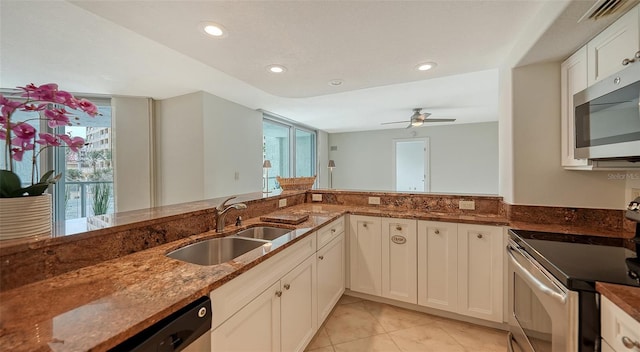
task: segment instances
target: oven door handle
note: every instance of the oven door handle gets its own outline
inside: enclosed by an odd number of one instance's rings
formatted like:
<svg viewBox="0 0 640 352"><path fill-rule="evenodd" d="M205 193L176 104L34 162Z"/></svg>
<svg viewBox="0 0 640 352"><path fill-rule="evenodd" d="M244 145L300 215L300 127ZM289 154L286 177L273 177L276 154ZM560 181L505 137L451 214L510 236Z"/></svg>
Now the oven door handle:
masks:
<svg viewBox="0 0 640 352"><path fill-rule="evenodd" d="M549 296L559 301L563 304L567 303L566 302L566 295L557 292L549 287L543 283L518 262L512 252L514 250L508 246L507 249L507 253L510 257L510 261L517 267L518 267L519 271L529 283L535 285L540 291Z"/></svg>

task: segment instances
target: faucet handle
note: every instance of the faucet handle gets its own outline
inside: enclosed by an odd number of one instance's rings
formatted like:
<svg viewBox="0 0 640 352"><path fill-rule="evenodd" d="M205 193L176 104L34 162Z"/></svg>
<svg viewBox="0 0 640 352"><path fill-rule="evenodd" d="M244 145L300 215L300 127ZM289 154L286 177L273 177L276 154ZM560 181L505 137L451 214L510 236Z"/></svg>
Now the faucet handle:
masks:
<svg viewBox="0 0 640 352"><path fill-rule="evenodd" d="M229 201L236 198L236 196L231 196L227 198L220 204L215 208L219 211L223 211L226 204Z"/></svg>

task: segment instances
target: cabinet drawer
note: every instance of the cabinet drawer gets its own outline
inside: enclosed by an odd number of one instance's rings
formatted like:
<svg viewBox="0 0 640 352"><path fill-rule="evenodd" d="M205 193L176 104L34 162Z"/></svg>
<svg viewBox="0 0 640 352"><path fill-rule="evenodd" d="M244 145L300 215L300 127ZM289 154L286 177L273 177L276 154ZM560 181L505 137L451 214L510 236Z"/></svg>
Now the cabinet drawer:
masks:
<svg viewBox="0 0 640 352"><path fill-rule="evenodd" d="M327 244L344 232L344 217L340 217L340 218L334 221L330 224L324 227L317 232L317 248L320 249Z"/></svg>
<svg viewBox="0 0 640 352"><path fill-rule="evenodd" d="M630 316L604 296L601 296L601 302L602 338L616 351L640 351L640 347L630 348L624 346L623 339L629 339L640 345L640 323Z"/></svg>

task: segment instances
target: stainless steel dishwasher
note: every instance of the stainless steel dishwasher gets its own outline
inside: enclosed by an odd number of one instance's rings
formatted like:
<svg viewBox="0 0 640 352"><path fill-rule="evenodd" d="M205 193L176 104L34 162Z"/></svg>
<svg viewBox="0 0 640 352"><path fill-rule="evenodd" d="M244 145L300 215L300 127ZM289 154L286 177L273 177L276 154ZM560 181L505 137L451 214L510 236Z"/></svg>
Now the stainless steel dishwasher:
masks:
<svg viewBox="0 0 640 352"><path fill-rule="evenodd" d="M175 352L179 351L192 352L197 352L210 351L210 333L212 318L210 297L203 296L195 301L127 340L110 350L114 352L122 352L126 351L135 352Z"/></svg>

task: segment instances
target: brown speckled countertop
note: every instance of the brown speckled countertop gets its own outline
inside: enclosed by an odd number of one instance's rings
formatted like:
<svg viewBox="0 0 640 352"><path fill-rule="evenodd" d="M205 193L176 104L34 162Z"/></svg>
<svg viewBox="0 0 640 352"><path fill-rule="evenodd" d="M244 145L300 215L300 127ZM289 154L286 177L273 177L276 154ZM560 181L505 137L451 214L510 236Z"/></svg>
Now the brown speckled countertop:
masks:
<svg viewBox="0 0 640 352"><path fill-rule="evenodd" d="M640 288L636 287L612 284L608 283L596 282L596 289L598 292L606 297L619 307L633 318L640 322Z"/></svg>
<svg viewBox="0 0 640 352"><path fill-rule="evenodd" d="M4 349L14 351L105 351L148 327L194 300L227 282L345 213L364 215L504 226L509 225L508 218L498 215L482 215L428 212L417 210L381 208L349 205L304 203L275 211L270 214L309 214L309 219L298 225L268 224L297 230L285 239L275 241L268 252L265 246L258 248L230 262L212 266L200 266L167 258L165 254L172 250L200 240L222 236L212 231L192 236L69 272L44 280L6 291L0 292L0 345ZM224 235L229 235L248 227L265 224L257 217L246 220L242 227L226 226ZM559 231L550 227L547 231Z"/></svg>

